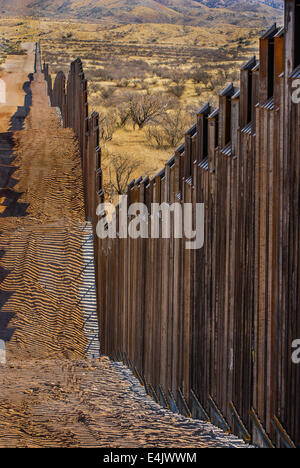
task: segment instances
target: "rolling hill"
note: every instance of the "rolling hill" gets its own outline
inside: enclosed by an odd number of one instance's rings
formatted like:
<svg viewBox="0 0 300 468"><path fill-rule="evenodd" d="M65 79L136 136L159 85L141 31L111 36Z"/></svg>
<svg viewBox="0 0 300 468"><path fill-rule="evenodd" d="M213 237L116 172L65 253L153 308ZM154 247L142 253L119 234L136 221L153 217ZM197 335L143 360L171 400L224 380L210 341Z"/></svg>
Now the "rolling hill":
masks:
<svg viewBox="0 0 300 468"><path fill-rule="evenodd" d="M281 20L283 1L279 0L0 0L0 14L17 16L24 15L59 18L63 19L74 18L86 21L113 22L117 24L136 23L164 23L197 26L207 26L224 23L245 26L252 26L262 27L274 20Z"/></svg>

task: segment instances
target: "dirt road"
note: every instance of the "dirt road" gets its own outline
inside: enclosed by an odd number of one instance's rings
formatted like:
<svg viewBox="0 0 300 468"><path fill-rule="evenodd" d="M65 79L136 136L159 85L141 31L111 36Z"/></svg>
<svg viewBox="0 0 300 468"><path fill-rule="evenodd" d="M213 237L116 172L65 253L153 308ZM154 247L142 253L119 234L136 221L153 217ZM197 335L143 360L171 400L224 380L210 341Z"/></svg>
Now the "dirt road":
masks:
<svg viewBox="0 0 300 468"><path fill-rule="evenodd" d="M136 379L122 365L111 363L106 357L92 362L80 361L58 361L14 362L4 368L0 374L1 397L0 406L0 446L37 447L85 447L136 448L140 447L183 448L215 448L246 447L243 443L208 424L198 422L174 414L161 408L148 397Z"/></svg>
<svg viewBox="0 0 300 468"><path fill-rule="evenodd" d="M22 79L26 78L29 65L33 67L33 48L27 47L29 55L10 59L5 70L11 70L11 80L19 94L0 107L1 132L0 141L0 338L5 344L6 363L0 364L0 447L238 447L246 447L243 443L208 424L190 420L164 410L151 400L127 369L104 358L87 361L85 353L87 339L84 327L84 316L80 300L81 274L83 266L82 249L83 229L85 225L80 156L72 131L61 127L56 109L50 108L46 92L46 85L40 72L30 77L31 86L19 86ZM13 84L9 84L11 92L14 96ZM18 66L21 62L23 69L21 74Z"/></svg>
<svg viewBox="0 0 300 468"><path fill-rule="evenodd" d="M36 73L29 89L23 99L24 106L19 106L17 121L14 114L6 131L15 127L24 129L1 134L0 141L9 149L1 151L6 160L0 169L1 210L0 227L1 225L0 248L3 253L1 263L3 280L0 287L0 293L2 324L2 338L7 340L6 351L8 359L23 358L31 358L43 359L51 356L60 357L84 357L85 341L81 306L78 302L78 291L83 263L81 254L82 230L84 223L84 213L80 156L72 131L61 127L56 109L50 107L46 91L46 84L41 73ZM15 82L19 89L19 78Z"/></svg>

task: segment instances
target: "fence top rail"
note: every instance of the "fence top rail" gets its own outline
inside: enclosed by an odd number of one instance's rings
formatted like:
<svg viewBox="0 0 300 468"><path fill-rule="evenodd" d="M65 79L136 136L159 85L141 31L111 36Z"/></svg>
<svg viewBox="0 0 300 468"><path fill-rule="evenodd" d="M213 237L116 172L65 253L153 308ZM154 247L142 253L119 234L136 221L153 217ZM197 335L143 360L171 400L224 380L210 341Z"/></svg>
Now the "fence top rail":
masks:
<svg viewBox="0 0 300 468"><path fill-rule="evenodd" d="M209 115L211 112L211 107L209 102L208 102L205 104L198 110L197 115L202 115L200 114Z"/></svg>
<svg viewBox="0 0 300 468"><path fill-rule="evenodd" d="M241 95L241 92L239 88L238 91L237 89L234 95L233 95L231 99L234 100L239 99Z"/></svg>
<svg viewBox="0 0 300 468"><path fill-rule="evenodd" d="M224 89L220 94L221 97L228 97L233 95L235 90L233 83L230 83L229 85L224 88Z"/></svg>
<svg viewBox="0 0 300 468"><path fill-rule="evenodd" d="M251 70L256 64L257 63L256 56L251 57L247 62L246 62L242 65L241 70L242 71L247 70Z"/></svg>
<svg viewBox="0 0 300 468"><path fill-rule="evenodd" d="M271 27L266 30L260 38L262 40L266 39L270 39L278 32L277 23L275 22Z"/></svg>
<svg viewBox="0 0 300 468"><path fill-rule="evenodd" d="M277 38L284 37L285 35L285 27L281 27L275 35L274 37Z"/></svg>
<svg viewBox="0 0 300 468"><path fill-rule="evenodd" d="M208 117L208 119L212 119L217 117L219 114L219 107L214 110L212 112Z"/></svg>

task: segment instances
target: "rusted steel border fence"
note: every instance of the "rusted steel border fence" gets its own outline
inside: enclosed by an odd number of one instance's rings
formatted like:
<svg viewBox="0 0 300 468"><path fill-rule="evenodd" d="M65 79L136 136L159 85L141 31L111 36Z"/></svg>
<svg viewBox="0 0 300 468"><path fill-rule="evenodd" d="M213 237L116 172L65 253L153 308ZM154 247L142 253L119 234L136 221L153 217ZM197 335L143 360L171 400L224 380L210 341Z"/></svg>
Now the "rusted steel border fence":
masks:
<svg viewBox="0 0 300 468"><path fill-rule="evenodd" d="M260 59L253 58L241 68L241 85L239 90L230 85L221 93L217 110L207 104L198 112L196 124L187 132L184 143L156 177L133 181L128 188L128 205L143 201L150 210L151 203L182 203L205 203L205 243L201 250L186 250L183 240L172 237L168 239L96 239L97 280L102 352L129 365L151 396L164 406L188 416L209 420L223 428L259 445L269 447L300 447L300 366L292 362L292 342L300 337L300 238L299 234L300 190L300 127L299 104L292 102L293 83L300 75L299 34L296 26L300 24L299 0L285 0L285 27L281 29L274 25L260 39ZM58 75L53 86L52 103L61 109L64 123L74 129L81 145L87 208L87 213L96 228L95 206L102 197L98 123L97 114L88 119L86 87L81 61L72 62L66 91L63 74ZM117 206L117 219L122 215ZM46 67L45 78L49 79Z"/></svg>
<svg viewBox="0 0 300 468"><path fill-rule="evenodd" d="M99 114L94 112L89 116L87 80L85 78L81 60L77 59L71 63L69 74L67 81L63 72L60 72L56 75L53 86L51 76L49 72L49 65L44 62L43 71L46 82L51 105L58 108L61 114L61 120L64 127L72 128L78 140L81 157L85 202L86 216L86 220L91 222L94 230L95 274L99 279L98 264L98 253L99 249L98 240L95 232L97 223L96 210L99 203L103 202L104 196L102 188L101 151L99 144ZM97 289L99 294L99 286L97 283Z"/></svg>
<svg viewBox="0 0 300 468"><path fill-rule="evenodd" d="M262 446L273 447L300 447L300 398L296 395L300 382L300 366L292 363L292 342L300 337L299 240L299 185L300 181L299 104L292 104L292 80L300 75L300 61L295 48L297 20L299 28L299 2L286 1L286 28L271 27L260 39L260 61L254 57L242 67L240 91L229 84L221 94L217 110L207 104L198 113L197 122L186 134L185 141L161 172L151 179L133 181L128 188L128 205L143 201L150 210L151 203L205 203L205 242L203 250L191 251L185 249L185 239L106 239L99 244L99 301L102 351L113 358L122 360L130 366L151 395L161 404L186 415L211 420L216 424ZM122 216L117 206L117 220Z"/></svg>
<svg viewBox="0 0 300 468"><path fill-rule="evenodd" d="M59 108L61 115L63 125L73 129L79 143L82 162L83 177L85 198L86 214L87 220L92 221L94 227L96 224L96 207L103 198L102 185L101 158L101 151L99 145L99 117L97 113L93 113L89 117L87 81L84 74L81 59L72 61L67 81L64 72L59 72L56 76L53 86L48 64L44 64L43 69L45 79L48 84L48 93L53 107Z"/></svg>

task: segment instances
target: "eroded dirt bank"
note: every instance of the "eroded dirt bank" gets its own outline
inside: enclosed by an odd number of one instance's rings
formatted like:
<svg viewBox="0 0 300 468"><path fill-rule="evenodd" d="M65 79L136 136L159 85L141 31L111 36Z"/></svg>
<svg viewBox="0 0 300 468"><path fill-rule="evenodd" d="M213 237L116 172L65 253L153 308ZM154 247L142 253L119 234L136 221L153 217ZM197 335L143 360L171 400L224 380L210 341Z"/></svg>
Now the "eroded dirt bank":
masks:
<svg viewBox="0 0 300 468"><path fill-rule="evenodd" d="M29 114L19 102L18 117L13 119L16 109L8 103L0 108L0 116L5 114L2 123L0 138L0 339L5 341L7 363L0 365L0 447L241 447L246 447L243 443L206 424L177 416L159 407L147 395L127 369L104 358L89 362L85 358L86 341L79 293L82 267L82 232L84 224L84 213L80 159L76 142L72 131L61 128L56 110L49 107L45 83L41 74L35 73L30 89L25 89L22 97L32 104ZM12 112L11 119L7 120L8 107ZM32 55L27 62L33 64Z"/></svg>

